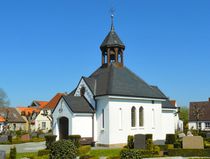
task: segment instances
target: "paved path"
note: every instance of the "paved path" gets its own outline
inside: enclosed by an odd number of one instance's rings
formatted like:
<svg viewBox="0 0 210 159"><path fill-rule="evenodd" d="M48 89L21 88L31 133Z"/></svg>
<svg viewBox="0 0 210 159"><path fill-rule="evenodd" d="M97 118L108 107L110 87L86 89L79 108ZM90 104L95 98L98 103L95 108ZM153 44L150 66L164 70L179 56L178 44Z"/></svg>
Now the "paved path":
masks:
<svg viewBox="0 0 210 159"><path fill-rule="evenodd" d="M45 143L46 142L29 142L31 143L16 144L13 145L16 146L16 149L18 153L27 152L37 152L39 150L44 149L46 148ZM14 146L12 145L0 145L0 150L3 150L7 152L5 153L9 153L10 151L10 147Z"/></svg>

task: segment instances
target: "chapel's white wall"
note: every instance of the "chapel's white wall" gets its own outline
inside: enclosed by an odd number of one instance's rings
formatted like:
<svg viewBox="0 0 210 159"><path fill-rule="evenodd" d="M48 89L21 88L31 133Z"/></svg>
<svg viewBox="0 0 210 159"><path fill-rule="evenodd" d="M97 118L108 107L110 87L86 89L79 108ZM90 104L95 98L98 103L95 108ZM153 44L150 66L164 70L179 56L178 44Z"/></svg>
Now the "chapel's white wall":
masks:
<svg viewBox="0 0 210 159"><path fill-rule="evenodd" d="M153 140L158 140L163 139L161 132L161 102L157 101L153 104L152 105L152 101L141 100L121 99L110 99L108 103L109 107L109 113L110 117L109 130L110 136L109 140L109 144L123 144L127 143L127 135L144 134L153 134ZM131 127L131 108L134 106L136 109L136 127ZM142 106L144 109L144 126L142 127L139 126L139 117L138 119L139 113L139 108ZM120 107L122 110L122 129L119 129L119 111ZM152 118L152 112L154 109L154 121Z"/></svg>
<svg viewBox="0 0 210 159"><path fill-rule="evenodd" d="M92 114L83 114L79 115L74 115L72 119L72 130L71 134L74 135L80 135L82 137L92 137Z"/></svg>
<svg viewBox="0 0 210 159"><path fill-rule="evenodd" d="M73 114L72 112L62 97L61 99L57 105L52 115L53 117L53 128L52 126L53 134L56 135L57 135L56 141L57 140L59 139L59 120L61 117L65 117L68 118L69 122L69 135L72 134L72 118ZM59 109L61 109L64 111L59 112Z"/></svg>
<svg viewBox="0 0 210 159"><path fill-rule="evenodd" d="M111 121L110 119L109 121L109 110L108 103L108 99L105 95L105 97L103 97L99 99L97 99L96 117L96 122L95 126L97 130L97 133L95 133L95 137L93 137L97 140L95 140L96 144L109 144L109 125ZM104 124L104 129L102 129L102 109L104 109L104 116L105 114L104 119L105 119Z"/></svg>
<svg viewBox="0 0 210 159"><path fill-rule="evenodd" d="M51 121L46 115L42 115L44 114L44 110L41 110L37 117L36 116L35 123L35 128L36 132L38 130L43 130L45 132L50 131L48 130L52 129L51 125ZM42 127L42 122L45 122L46 123L46 127L44 130ZM49 118L51 115L51 110L45 110L49 114Z"/></svg>
<svg viewBox="0 0 210 159"><path fill-rule="evenodd" d="M162 135L165 139L167 133L168 134L175 134L175 125L174 122L175 124L175 119L174 115L176 114L174 114L176 110L172 109L163 109L162 112Z"/></svg>
<svg viewBox="0 0 210 159"><path fill-rule="evenodd" d="M85 83L84 79L81 79L81 80L76 90L74 95L76 96L80 96L80 90L83 86L85 89L85 94L84 95L85 97L91 105L95 108L95 101L93 95L93 94L86 83Z"/></svg>

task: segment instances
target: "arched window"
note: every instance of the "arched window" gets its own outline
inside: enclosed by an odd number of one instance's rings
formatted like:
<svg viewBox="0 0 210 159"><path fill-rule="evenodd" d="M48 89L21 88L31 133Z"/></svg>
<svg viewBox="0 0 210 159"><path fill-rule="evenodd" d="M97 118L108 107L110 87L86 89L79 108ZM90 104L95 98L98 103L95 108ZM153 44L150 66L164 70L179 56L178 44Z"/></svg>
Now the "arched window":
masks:
<svg viewBox="0 0 210 159"><path fill-rule="evenodd" d="M132 107L131 112L131 126L134 127L136 126L136 108L134 107Z"/></svg>
<svg viewBox="0 0 210 159"><path fill-rule="evenodd" d="M102 129L104 129L104 124L105 126L104 122L105 124L104 115L104 109L102 109L101 124Z"/></svg>
<svg viewBox="0 0 210 159"><path fill-rule="evenodd" d="M142 111L144 111L142 106L141 108L140 106L139 111L139 125L140 127L144 126L144 112Z"/></svg>

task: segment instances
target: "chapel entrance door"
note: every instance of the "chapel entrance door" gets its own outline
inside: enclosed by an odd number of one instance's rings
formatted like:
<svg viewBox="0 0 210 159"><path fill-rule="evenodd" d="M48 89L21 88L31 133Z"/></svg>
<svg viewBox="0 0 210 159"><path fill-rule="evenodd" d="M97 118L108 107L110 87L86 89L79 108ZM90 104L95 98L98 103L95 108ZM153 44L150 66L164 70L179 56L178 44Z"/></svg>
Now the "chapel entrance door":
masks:
<svg viewBox="0 0 210 159"><path fill-rule="evenodd" d="M68 139L69 131L69 122L68 118L64 117L61 117L59 120L59 137L60 141L62 139Z"/></svg>

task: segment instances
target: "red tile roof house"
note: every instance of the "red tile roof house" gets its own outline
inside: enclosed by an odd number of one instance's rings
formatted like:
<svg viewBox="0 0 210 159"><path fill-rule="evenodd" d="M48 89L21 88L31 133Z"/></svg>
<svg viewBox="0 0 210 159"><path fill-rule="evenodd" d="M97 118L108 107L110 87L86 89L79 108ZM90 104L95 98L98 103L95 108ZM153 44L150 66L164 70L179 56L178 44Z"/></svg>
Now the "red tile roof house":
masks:
<svg viewBox="0 0 210 159"><path fill-rule="evenodd" d="M1 126L0 127L0 131L3 131L3 127L7 126L10 130L15 131L22 129L24 129L26 121L25 123L25 121L17 111L15 108L9 107L0 107L0 122Z"/></svg>
<svg viewBox="0 0 210 159"><path fill-rule="evenodd" d="M209 97L208 101L191 102L190 101L189 112L189 124L188 122L189 129L199 129L205 131L210 131L210 99Z"/></svg>
<svg viewBox="0 0 210 159"><path fill-rule="evenodd" d="M16 109L18 109L20 114L24 117L28 124L28 126L30 121L31 125L30 123L30 129L33 131L42 131L45 133L52 129L52 120L51 113L52 109L56 106L63 94L64 93L57 93L49 102L45 101L41 101L35 100L32 102L30 106L26 107L20 107ZM29 125L28 128L29 130Z"/></svg>

